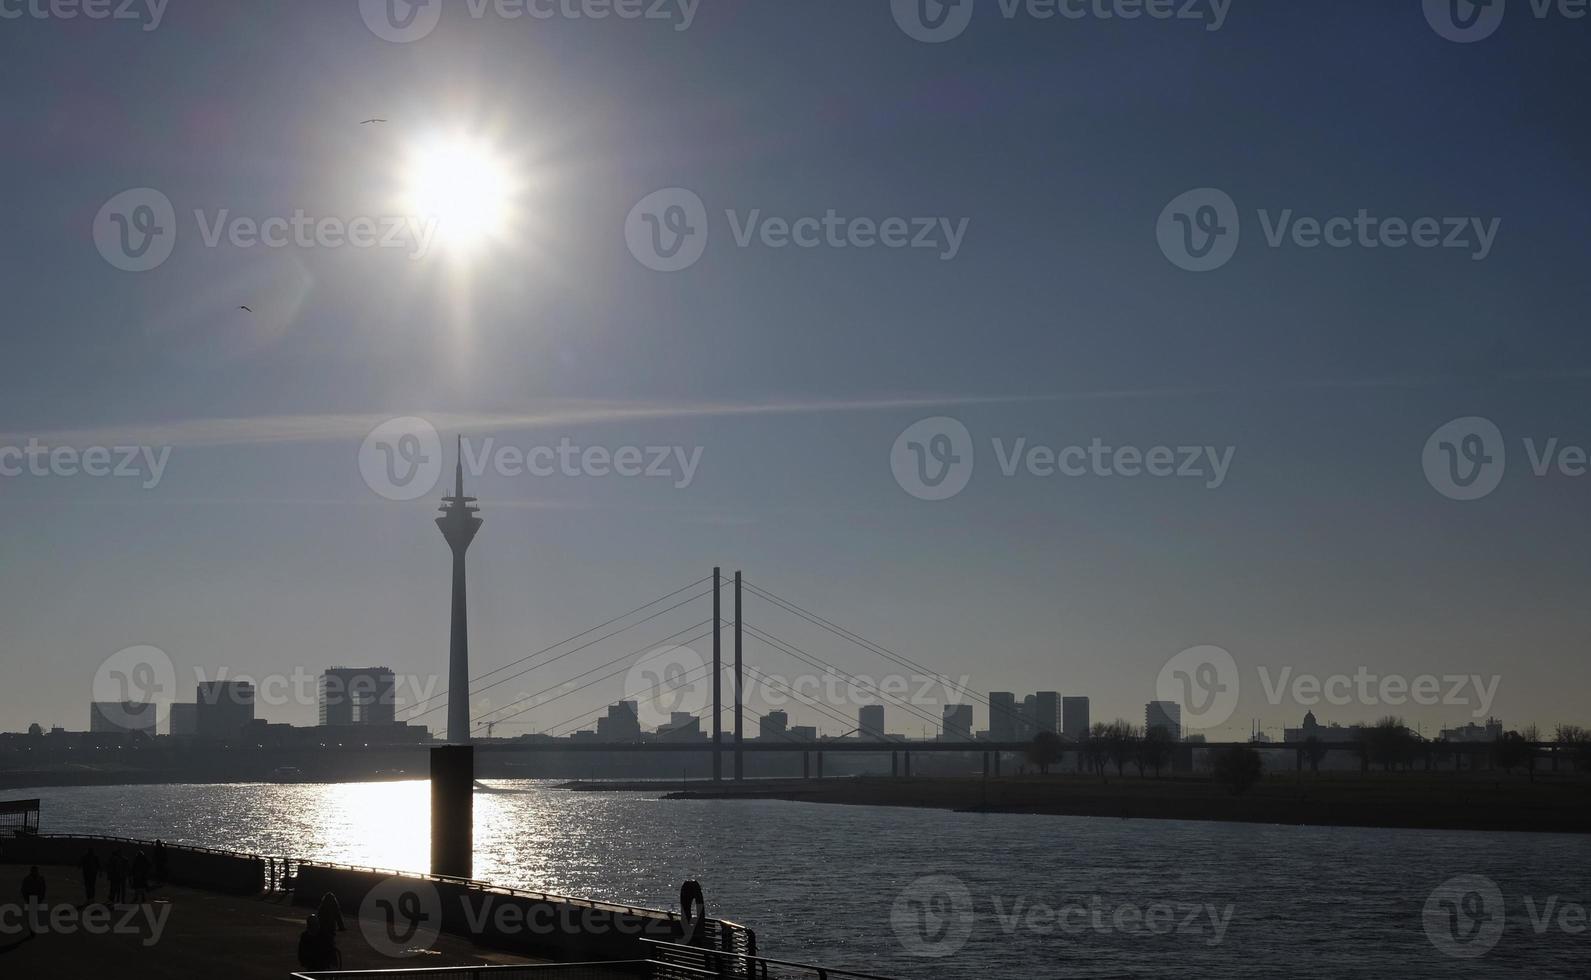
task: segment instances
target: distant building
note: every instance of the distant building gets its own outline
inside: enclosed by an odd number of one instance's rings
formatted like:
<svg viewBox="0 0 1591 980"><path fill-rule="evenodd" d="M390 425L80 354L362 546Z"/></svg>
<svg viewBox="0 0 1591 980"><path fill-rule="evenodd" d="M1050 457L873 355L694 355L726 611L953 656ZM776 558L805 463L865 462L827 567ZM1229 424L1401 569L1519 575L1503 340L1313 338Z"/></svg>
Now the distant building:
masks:
<svg viewBox="0 0 1591 980"><path fill-rule="evenodd" d="M813 726L793 726L789 731L792 739L798 741L816 742L818 737L817 729Z"/></svg>
<svg viewBox="0 0 1591 980"><path fill-rule="evenodd" d="M142 733L152 736L156 734L157 714L155 704L135 702L92 702L89 733L107 734L116 733Z"/></svg>
<svg viewBox="0 0 1591 980"><path fill-rule="evenodd" d="M1145 732L1157 728L1162 728L1169 734L1173 741L1181 741L1181 709L1178 703L1167 701L1151 701L1145 706Z"/></svg>
<svg viewBox="0 0 1591 980"><path fill-rule="evenodd" d="M1035 726L1034 735L1043 732L1059 733L1061 729L1061 699L1059 693L1041 691L1034 694L1034 703L1033 722Z"/></svg>
<svg viewBox="0 0 1591 980"><path fill-rule="evenodd" d="M196 703L175 703L171 705L168 726L169 734L174 737L192 737L198 735L198 707Z"/></svg>
<svg viewBox="0 0 1591 980"><path fill-rule="evenodd" d="M1312 738L1323 743L1342 743L1359 741L1362 731L1362 726L1358 725L1345 726L1335 723L1328 725L1320 725L1312 711L1307 711L1300 728L1284 728L1283 741L1289 743L1299 743L1307 741Z"/></svg>
<svg viewBox="0 0 1591 980"><path fill-rule="evenodd" d="M765 740L785 740L788 733L788 714L781 710L773 710L762 716L759 720L759 738Z"/></svg>
<svg viewBox="0 0 1591 980"><path fill-rule="evenodd" d="M705 738L701 728L701 719L697 715L687 712L671 712L671 718L669 722L659 727L656 734L661 741L697 741Z"/></svg>
<svg viewBox="0 0 1591 980"><path fill-rule="evenodd" d="M989 696L989 731L990 739L997 742L1013 742L1022 741L1022 720L1014 693L1006 692L991 692Z"/></svg>
<svg viewBox="0 0 1591 980"><path fill-rule="evenodd" d="M1502 737L1504 730L1502 721L1489 717L1483 726L1472 722L1463 726L1441 730L1440 737L1446 741L1471 743L1482 742L1489 743L1498 741Z"/></svg>
<svg viewBox="0 0 1591 980"><path fill-rule="evenodd" d="M973 717L972 705L961 704L943 705L943 738L947 741L970 741L972 737Z"/></svg>
<svg viewBox="0 0 1591 980"><path fill-rule="evenodd" d="M885 710L883 705L865 705L859 708L858 717L858 736L865 740L877 740L882 739L885 733Z"/></svg>
<svg viewBox="0 0 1591 980"><path fill-rule="evenodd" d="M201 683L197 688L196 701L196 726L199 737L210 739L232 739L240 737L244 728L255 720L255 689L250 681L214 681Z"/></svg>
<svg viewBox="0 0 1591 980"><path fill-rule="evenodd" d="M641 730L638 715L638 701L622 701L610 706L605 717L599 719L596 734L598 741L621 742L636 742L640 740Z"/></svg>
<svg viewBox="0 0 1591 980"><path fill-rule="evenodd" d="M1062 734L1075 741L1082 741L1086 739L1091 725L1090 712L1090 700L1086 695L1062 698Z"/></svg>
<svg viewBox="0 0 1591 980"><path fill-rule="evenodd" d="M321 675L319 693L319 725L326 726L371 725L376 724L389 725L395 723L395 675L386 667L356 668L332 667Z"/></svg>

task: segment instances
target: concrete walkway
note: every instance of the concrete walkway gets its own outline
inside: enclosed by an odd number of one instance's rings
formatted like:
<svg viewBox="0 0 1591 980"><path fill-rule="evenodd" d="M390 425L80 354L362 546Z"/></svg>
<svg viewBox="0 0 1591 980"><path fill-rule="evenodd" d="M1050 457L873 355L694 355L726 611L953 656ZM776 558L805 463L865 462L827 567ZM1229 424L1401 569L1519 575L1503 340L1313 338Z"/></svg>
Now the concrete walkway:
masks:
<svg viewBox="0 0 1591 980"><path fill-rule="evenodd" d="M151 905L81 908L83 896L77 869L41 867L48 889L45 933L33 936L20 916L21 883L29 868L0 864L0 976L22 980L90 980L124 978L128 980L284 980L297 970L297 942L310 909L295 907L284 897L240 897L219 895L168 885L151 892ZM339 939L344 969L387 969L533 962L522 958L476 950L470 943L444 935L428 953L404 959L387 957L371 949L354 914L344 909L349 931ZM99 898L103 902L106 884L101 876Z"/></svg>

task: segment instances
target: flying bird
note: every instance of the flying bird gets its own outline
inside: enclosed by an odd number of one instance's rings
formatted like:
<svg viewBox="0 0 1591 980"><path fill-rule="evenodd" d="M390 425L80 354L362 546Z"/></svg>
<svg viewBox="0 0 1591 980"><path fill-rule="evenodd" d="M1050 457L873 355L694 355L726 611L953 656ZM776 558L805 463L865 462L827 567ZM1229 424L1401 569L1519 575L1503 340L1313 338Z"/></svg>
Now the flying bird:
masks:
<svg viewBox="0 0 1591 980"><path fill-rule="evenodd" d="M361 121L360 125L377 124L385 123L388 121L383 118L374 118Z"/></svg>
<svg viewBox="0 0 1591 980"><path fill-rule="evenodd" d="M245 305L239 305L238 309L251 313L255 312L249 307Z"/></svg>

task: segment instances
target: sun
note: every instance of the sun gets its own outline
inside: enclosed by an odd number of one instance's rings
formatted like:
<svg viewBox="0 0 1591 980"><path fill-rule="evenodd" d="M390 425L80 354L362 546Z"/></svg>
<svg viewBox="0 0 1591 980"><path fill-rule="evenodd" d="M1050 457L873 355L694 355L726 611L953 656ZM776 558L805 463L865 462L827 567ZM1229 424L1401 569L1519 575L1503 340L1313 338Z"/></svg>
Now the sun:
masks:
<svg viewBox="0 0 1591 980"><path fill-rule="evenodd" d="M431 137L411 147L403 168L403 203L406 213L422 221L435 221L435 239L451 251L468 253L503 239L511 229L519 186L514 170L501 153L485 140L461 135Z"/></svg>

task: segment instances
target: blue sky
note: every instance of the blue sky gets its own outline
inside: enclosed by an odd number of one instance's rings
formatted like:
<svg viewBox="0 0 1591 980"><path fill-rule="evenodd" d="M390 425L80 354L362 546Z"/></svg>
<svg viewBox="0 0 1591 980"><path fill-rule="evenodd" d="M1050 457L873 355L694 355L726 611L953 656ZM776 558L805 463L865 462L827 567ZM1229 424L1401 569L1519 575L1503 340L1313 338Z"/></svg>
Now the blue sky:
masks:
<svg viewBox="0 0 1591 980"><path fill-rule="evenodd" d="M695 479L472 477L487 523L471 555L476 672L501 665L704 575L715 562L979 689L1092 695L1095 716L1139 718L1167 658L1199 643L1226 647L1246 673L1231 729L1296 722L1304 707L1267 702L1253 672L1497 675L1495 711L1511 723L1586 722L1586 477L1531 475L1522 439L1587 445L1587 148L1582 101L1587 24L1513 3L1496 35L1468 45L1439 37L1414 2L1237 3L1216 32L1197 22L1013 17L980 0L965 34L937 45L908 38L884 2L703 3L691 22L473 17L459 0L427 38L394 44L369 29L357 2L170 2L156 30L132 21L0 20L6 309L0 443L170 447L160 484L61 475L0 477L1 730L38 722L84 727L96 669L120 648L147 643L167 651L185 680L197 668L261 675L366 660L418 675L444 674L447 554L430 522L437 493L406 503L373 494L357 468L361 441L380 420L415 415L501 443L701 447ZM489 137L524 182L510 234L468 260L379 249L205 246L192 215L379 215L409 142L437 130ZM1226 480L1001 476L991 439L1233 448ZM1463 249L1269 247L1259 213L1495 220L1496 240L1482 262ZM960 250L738 247L727 211L791 218L842 215L964 220ZM1421 449L1444 422L1469 415L1492 419L1508 444L1508 475L1483 500L1448 500L1423 475ZM1242 219L1242 244L1224 268L1190 274L1161 254L1155 223L1170 200L1204 186L1230 194ZM963 422L978 452L968 487L948 501L917 500L891 474L890 449L907 425L934 415ZM702 259L680 273L653 272L626 249L625 218L642 197L675 186L703 200L710 230ZM174 253L152 272L123 272L95 250L100 206L128 188L158 188L179 219ZM765 627L862 674L890 670L764 609ZM528 693L626 651L617 643L522 681ZM625 692L619 679L533 717L546 726ZM1470 720L1466 706L1398 708L1426 726ZM313 704L264 710L274 721L312 722ZM1354 704L1316 712L1345 722L1386 712ZM791 675L799 665L752 647L762 669ZM891 710L891 727L916 732L920 719Z"/></svg>

